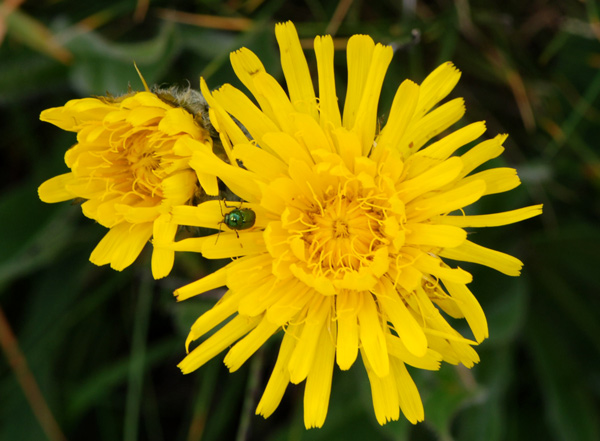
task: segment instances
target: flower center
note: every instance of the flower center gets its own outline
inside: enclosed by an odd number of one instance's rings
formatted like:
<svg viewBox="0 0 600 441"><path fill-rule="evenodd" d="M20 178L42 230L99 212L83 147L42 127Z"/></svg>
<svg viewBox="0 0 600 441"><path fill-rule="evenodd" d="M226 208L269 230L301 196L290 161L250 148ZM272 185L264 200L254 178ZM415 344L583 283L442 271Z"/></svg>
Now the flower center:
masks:
<svg viewBox="0 0 600 441"><path fill-rule="evenodd" d="M405 260L401 252L405 245L405 230L406 218L405 205L396 187L402 164L394 160L375 162L366 157L352 169L334 157L331 161L308 172L304 169L294 170L290 173L291 183L284 185L292 190L287 195L285 208L281 214L281 220L273 223L264 232L268 251L275 260L272 271L279 277L288 277L291 273L297 278L324 295L332 295L344 290L370 290L380 278L391 270L397 275ZM273 185L273 190L280 193L283 186L279 182Z"/></svg>
<svg viewBox="0 0 600 441"><path fill-rule="evenodd" d="M153 152L145 152L140 155L139 156L132 152L127 156L130 165L134 180L133 184L134 189L142 193L153 195L159 190L161 181L156 172L160 165L160 161Z"/></svg>
<svg viewBox="0 0 600 441"><path fill-rule="evenodd" d="M357 194L349 194L342 192L332 191L324 197L320 204L312 211L307 213L310 227L303 234L303 239L307 243L309 256L308 267L314 272L324 275L335 275L349 270L356 271L372 260L372 254L385 243L381 230L380 219L380 213L368 202L370 198L362 198Z"/></svg>
<svg viewBox="0 0 600 441"><path fill-rule="evenodd" d="M349 226L348 222L344 219L338 219L334 221L333 229L333 233L334 239L344 238L348 238L349 236Z"/></svg>
<svg viewBox="0 0 600 441"><path fill-rule="evenodd" d="M166 175L162 159L166 153L165 149L173 143L166 142L158 131L142 130L126 138L123 144L123 154L126 158L131 175L132 182L131 183L132 191L142 197L163 197L161 185L163 179Z"/></svg>

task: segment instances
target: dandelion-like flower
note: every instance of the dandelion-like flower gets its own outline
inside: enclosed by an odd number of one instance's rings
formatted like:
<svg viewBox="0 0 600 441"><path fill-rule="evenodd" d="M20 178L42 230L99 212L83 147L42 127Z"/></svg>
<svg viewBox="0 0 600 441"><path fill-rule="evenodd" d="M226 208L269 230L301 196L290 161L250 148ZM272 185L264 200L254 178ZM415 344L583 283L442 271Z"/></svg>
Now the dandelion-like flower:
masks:
<svg viewBox="0 0 600 441"><path fill-rule="evenodd" d="M82 208L83 214L110 229L91 254L90 260L97 265L110 264L115 270L122 270L135 260L152 236L160 241L173 240L178 226L169 222L171 206L188 203L199 190L198 177L188 163L193 150L212 150L212 140L202 122L201 115L196 113L203 100L198 92L189 91L174 97L176 90L150 92L146 86L147 91L130 93L117 98L108 97L88 98L71 100L61 107L46 109L41 114L40 119L77 134L77 143L65 153L65 162L71 171L48 180L39 187L39 196L42 201L51 203L74 199L83 199ZM152 270L156 278L164 277L169 273L173 263L174 251L154 249L152 260ZM207 187L218 193L215 177L206 179ZM188 147L180 146L179 140L195 140Z"/></svg>
<svg viewBox="0 0 600 441"><path fill-rule="evenodd" d="M251 51L244 48L230 56L236 74L253 95L260 108L233 86L225 85L211 95L202 81L202 91L211 108L211 120L232 160L226 162L207 151L196 150L190 163L199 173L215 173L243 202L208 201L196 207L174 207L172 214L175 223L221 229L219 236L190 238L162 246L179 251L198 251L208 258L237 258L223 268L174 292L179 301L226 284L228 290L222 299L192 325L187 344L226 323L193 350L179 365L184 373L192 372L232 344L223 362L234 372L277 331L285 331L277 360L256 412L267 418L277 408L288 384L305 382L304 417L306 428L323 426L327 412L334 364L347 371L360 354L370 382L375 416L380 424L399 418L400 409L413 424L425 418L421 398L405 365L436 371L441 361L470 367L479 360L473 347L488 336L486 317L467 285L473 276L446 259L484 264L511 276L518 276L522 265L519 259L468 241L465 228L496 226L517 222L542 213L539 205L507 212L484 215L466 215L462 210L485 195L507 191L520 184L515 169L498 168L472 173L480 165L502 153L505 134L482 142L459 156L453 153L485 133L484 122L472 123L426 146L427 142L459 120L466 110L460 97L435 107L455 87L461 73L450 63L442 64L419 85L407 80L399 86L385 126L378 132L377 106L384 76L392 57L392 47L375 44L369 36L355 35L347 43L348 87L342 116L338 107L333 68L333 44L330 36L315 38L319 93L317 98L295 28L291 23L277 25L276 30L289 97ZM441 311L454 318L466 318L475 340L463 337L448 323ZM254 225L232 225L227 215L250 209L255 216ZM234 120L239 121L248 132L241 130Z"/></svg>

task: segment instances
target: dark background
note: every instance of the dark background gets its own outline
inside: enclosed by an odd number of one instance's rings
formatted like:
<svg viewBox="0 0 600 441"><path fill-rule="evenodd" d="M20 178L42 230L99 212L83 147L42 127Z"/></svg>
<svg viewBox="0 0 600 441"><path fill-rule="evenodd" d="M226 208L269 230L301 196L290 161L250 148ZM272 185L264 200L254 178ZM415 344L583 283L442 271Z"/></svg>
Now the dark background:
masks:
<svg viewBox="0 0 600 441"><path fill-rule="evenodd" d="M70 440L429 440L536 440L595 441L600 439L600 278L599 274L600 154L600 26L596 2L572 0L556 1L330 1L235 0L157 1L46 0L25 2L14 0L0 4L0 306L0 326L3 354L0 358L0 440ZM489 137L509 132L505 155L491 165L516 167L524 184L507 194L486 197L477 207L484 214L544 202L544 215L519 224L471 233L478 243L513 254L526 263L521 278L509 278L486 268L463 265L476 276L471 287L483 306L490 324L490 338L477 348L482 362L471 370L445 365L438 373L411 370L425 403L426 422L413 426L403 420L380 427L375 421L366 374L359 361L349 372L335 372L328 417L323 429L305 431L302 420L302 385L289 388L279 409L267 421L252 414L277 354L277 341L273 341L236 373L228 374L220 355L192 375L183 376L175 366L185 356L184 343L191 322L215 300L210 295L176 304L171 292L220 265L193 255L179 255L173 275L155 283L150 277L148 252L122 274L89 263L88 256L105 231L67 202L48 206L37 199L36 187L50 177L67 171L62 157L76 137L38 119L41 110L62 105L70 99L143 88L133 66L134 59L149 83L198 87L201 74L212 89L226 82L239 85L229 64L228 53L245 45L257 53L271 74L282 79L274 36L275 22L293 19L307 48L316 34L333 33L342 46L351 34L364 33L397 49L385 81L380 111L384 119L396 88L405 77L419 82L440 63L451 59L464 73L451 97L464 96L468 112L457 126L486 119ZM345 57L337 52L338 91L345 90ZM317 72L312 52L306 51L312 71ZM46 404L55 420L47 419Z"/></svg>

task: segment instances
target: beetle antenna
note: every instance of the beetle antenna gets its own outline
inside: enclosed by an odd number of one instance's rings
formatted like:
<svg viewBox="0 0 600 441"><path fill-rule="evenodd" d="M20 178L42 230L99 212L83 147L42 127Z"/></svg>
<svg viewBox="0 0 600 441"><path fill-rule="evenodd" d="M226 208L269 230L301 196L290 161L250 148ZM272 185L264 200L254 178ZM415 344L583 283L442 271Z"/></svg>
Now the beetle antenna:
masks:
<svg viewBox="0 0 600 441"><path fill-rule="evenodd" d="M219 201L219 206L222 218L222 220L217 224L218 226L218 231L217 236L215 242L215 246L217 243L221 232L220 225L223 224L224 224L224 215L221 203L221 201ZM224 204L225 203L225 199L223 199Z"/></svg>

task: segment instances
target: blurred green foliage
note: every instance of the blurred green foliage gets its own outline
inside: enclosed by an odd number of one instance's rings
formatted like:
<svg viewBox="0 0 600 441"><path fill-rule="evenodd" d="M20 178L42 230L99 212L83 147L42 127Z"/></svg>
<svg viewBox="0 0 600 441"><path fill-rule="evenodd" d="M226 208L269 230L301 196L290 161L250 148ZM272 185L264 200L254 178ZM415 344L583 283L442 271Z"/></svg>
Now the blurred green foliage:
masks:
<svg viewBox="0 0 600 441"><path fill-rule="evenodd" d="M65 436L73 440L320 440L517 440L592 441L600 439L600 280L598 276L600 240L600 111L600 7L592 0L486 2L482 0L284 2L279 0L113 1L44 0L36 2L4 2L0 7L0 119L2 150L0 208L0 303L43 396ZM485 213L544 202L544 216L520 224L476 233L478 243L513 254L526 262L521 278L509 278L484 268L468 267L475 277L472 287L488 316L491 337L478 348L482 361L472 370L444 365L440 372L413 372L426 406L426 421L414 427L403 420L380 427L374 419L368 384L362 365L335 374L328 418L323 429L306 431L302 423L302 387L290 387L279 410L267 421L252 414L278 351L274 341L239 371L229 375L218 357L190 376L182 376L175 365L184 355L184 339L193 320L213 303L217 295L175 303L171 291L220 265L192 255L178 256L175 274L164 281L152 282L146 255L123 273L93 266L87 258L104 231L67 203L46 206L37 199L36 188L43 181L67 170L61 158L75 137L38 120L40 110L64 104L68 99L143 88L133 67L134 59L148 82L197 86L201 74L212 88L227 82L239 84L229 65L228 53L244 45L257 53L271 74L281 77L273 29L275 22L294 19L302 39L333 32L341 40L355 33L367 33L397 49L383 90L381 112L388 110L397 85L406 77L418 81L443 61L452 60L464 73L452 96L465 96L468 112L461 124L486 119L490 135L510 133L506 151L499 163L517 167L524 185L506 195L488 198L476 207ZM0 363L0 440L42 440L47 438L5 356ZM345 90L345 60L341 53L336 59L339 89Z"/></svg>

